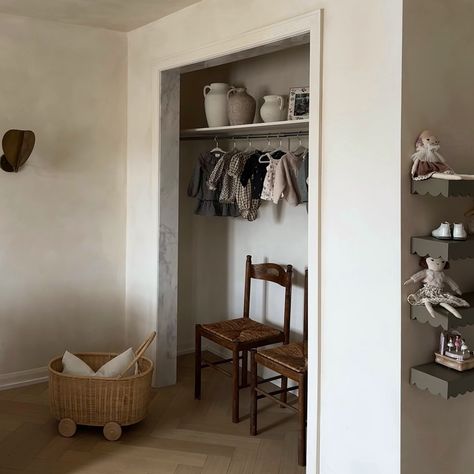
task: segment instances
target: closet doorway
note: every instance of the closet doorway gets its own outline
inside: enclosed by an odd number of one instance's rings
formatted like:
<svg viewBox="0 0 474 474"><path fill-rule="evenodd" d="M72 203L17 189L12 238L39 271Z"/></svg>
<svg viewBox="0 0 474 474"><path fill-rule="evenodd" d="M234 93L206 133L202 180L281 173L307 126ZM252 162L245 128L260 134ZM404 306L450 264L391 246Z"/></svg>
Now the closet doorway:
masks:
<svg viewBox="0 0 474 474"><path fill-rule="evenodd" d="M241 316L242 311L245 255L251 254L254 262L271 261L283 264L293 264L297 272L293 299L292 328L296 339L302 336L303 275L305 266L309 266L309 338L308 345L309 367L308 390L311 395L308 414L308 445L318 446L319 382L319 340L320 312L319 308L320 188L320 111L321 13L317 11L267 28L260 29L197 51L157 62L153 74L156 108L155 112L154 155L156 176L157 234L157 259L156 274L157 286L155 324L158 333L155 386L175 384L177 354L194 351L194 324ZM258 219L251 223L238 218L194 216L193 211L197 203L185 193L199 153L213 148L216 135L222 148L230 149L236 136L237 146L245 148L248 140L244 136L254 135L256 126L237 134L235 130L206 131L202 87L212 82L224 82L245 86L256 99L268 94L288 94L289 88L310 86L310 118L305 122L280 125L272 129L262 125L255 145L268 146L267 134L275 147L284 139L286 147L296 148L300 141L309 148L309 205L290 206L286 203L261 205ZM281 298L271 293L263 286L254 290L253 315L265 322L281 327ZM317 465L318 448L308 451L308 466ZM257 111L263 103L258 100Z"/></svg>

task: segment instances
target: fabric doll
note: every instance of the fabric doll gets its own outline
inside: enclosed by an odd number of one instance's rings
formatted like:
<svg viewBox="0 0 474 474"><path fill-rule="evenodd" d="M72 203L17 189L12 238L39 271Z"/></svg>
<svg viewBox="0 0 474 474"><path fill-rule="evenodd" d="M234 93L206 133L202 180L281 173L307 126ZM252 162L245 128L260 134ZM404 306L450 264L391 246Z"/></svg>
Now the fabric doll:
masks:
<svg viewBox="0 0 474 474"><path fill-rule="evenodd" d="M430 130L424 130L418 137L416 141L416 151L411 157L413 163L411 171L412 180L425 180L431 178L435 178L449 180L474 180L474 175L458 174L448 165L442 155L439 153L440 143L437 137Z"/></svg>
<svg viewBox="0 0 474 474"><path fill-rule="evenodd" d="M435 319L436 315L432 305L440 305L457 318L461 319L462 317L455 307L470 307L469 303L463 299L456 296L448 292L443 291L446 284L458 295L462 294L457 283L442 271L449 268L449 263L441 258L426 257L420 259L420 264L424 269L411 276L404 284L405 285L422 281L423 285L417 292L408 296L407 299L410 304L415 306L424 305L431 316Z"/></svg>

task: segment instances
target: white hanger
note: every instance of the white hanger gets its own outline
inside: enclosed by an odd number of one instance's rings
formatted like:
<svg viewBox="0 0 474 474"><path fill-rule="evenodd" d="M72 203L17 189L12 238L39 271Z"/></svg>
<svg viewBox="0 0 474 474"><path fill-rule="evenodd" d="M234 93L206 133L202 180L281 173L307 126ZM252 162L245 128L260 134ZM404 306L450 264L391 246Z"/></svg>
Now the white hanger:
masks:
<svg viewBox="0 0 474 474"><path fill-rule="evenodd" d="M271 141L268 135L267 137L267 141L266 148L263 150L261 150L265 153L268 153L272 151Z"/></svg>
<svg viewBox="0 0 474 474"><path fill-rule="evenodd" d="M289 152L289 150L283 146L282 142L282 138L280 136L279 138L279 147L275 149L271 152L271 155L279 151L285 152L285 153Z"/></svg>
<svg viewBox="0 0 474 474"><path fill-rule="evenodd" d="M217 153L215 152L225 153L225 151L219 147L219 144L217 136L213 138L216 145L211 151L211 153Z"/></svg>
<svg viewBox="0 0 474 474"><path fill-rule="evenodd" d="M250 137L246 138L248 139L248 145L246 149L245 148L244 153L248 153L255 150L252 145L252 141L251 141Z"/></svg>
<svg viewBox="0 0 474 474"><path fill-rule="evenodd" d="M299 146L292 152L294 155L298 155L302 154L303 155L302 158L305 159L308 152L308 148L307 147L302 145L302 142L301 137L299 131L297 137L299 141Z"/></svg>

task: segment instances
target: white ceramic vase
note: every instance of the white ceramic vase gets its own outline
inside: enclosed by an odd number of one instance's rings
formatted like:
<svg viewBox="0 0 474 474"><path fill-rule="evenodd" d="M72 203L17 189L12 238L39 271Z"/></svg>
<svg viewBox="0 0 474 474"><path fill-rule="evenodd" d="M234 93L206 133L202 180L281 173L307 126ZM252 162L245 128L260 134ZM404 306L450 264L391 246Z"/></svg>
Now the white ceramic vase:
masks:
<svg viewBox="0 0 474 474"><path fill-rule="evenodd" d="M206 85L203 90L205 111L207 121L209 127L220 127L229 125L229 122L227 110L227 93L231 87L228 83L211 83L210 85Z"/></svg>
<svg viewBox="0 0 474 474"><path fill-rule="evenodd" d="M260 110L261 119L265 122L275 122L279 121L284 120L285 110L285 100L284 96L276 95L268 95L263 97L264 102Z"/></svg>

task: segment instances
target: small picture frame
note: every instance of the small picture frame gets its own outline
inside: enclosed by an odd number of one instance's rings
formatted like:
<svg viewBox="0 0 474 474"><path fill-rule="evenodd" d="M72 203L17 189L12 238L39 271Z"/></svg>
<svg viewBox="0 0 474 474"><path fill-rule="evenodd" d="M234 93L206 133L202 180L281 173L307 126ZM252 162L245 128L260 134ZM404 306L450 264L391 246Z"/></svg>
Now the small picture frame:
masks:
<svg viewBox="0 0 474 474"><path fill-rule="evenodd" d="M289 97L288 120L301 120L309 118L309 104L310 98L309 91L309 87L296 87L290 88Z"/></svg>

